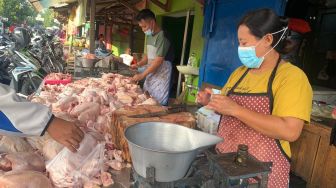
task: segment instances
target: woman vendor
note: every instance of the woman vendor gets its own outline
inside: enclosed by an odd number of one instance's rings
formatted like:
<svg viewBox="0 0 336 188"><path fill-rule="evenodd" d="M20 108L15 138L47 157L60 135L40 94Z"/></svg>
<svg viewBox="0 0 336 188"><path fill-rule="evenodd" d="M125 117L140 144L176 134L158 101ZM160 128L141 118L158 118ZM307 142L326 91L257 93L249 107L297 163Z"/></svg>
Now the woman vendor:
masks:
<svg viewBox="0 0 336 188"><path fill-rule="evenodd" d="M270 9L260 9L246 14L238 24L238 39L239 43L238 54L243 66L237 68L231 75L221 91L221 95L216 95L212 94L210 88L199 92L197 98L198 102L222 115L218 131L218 135L225 140L216 146L217 151L222 153L235 152L239 144L244 144L248 146L249 152L259 160L266 162L270 161L273 162L272 171L269 177L268 188L287 188L289 183L290 159L291 155L289 143L295 141L300 135L305 122L309 122L312 102L312 89L304 72L292 64L281 59L280 55L284 47L287 28L287 22L283 20Z"/></svg>

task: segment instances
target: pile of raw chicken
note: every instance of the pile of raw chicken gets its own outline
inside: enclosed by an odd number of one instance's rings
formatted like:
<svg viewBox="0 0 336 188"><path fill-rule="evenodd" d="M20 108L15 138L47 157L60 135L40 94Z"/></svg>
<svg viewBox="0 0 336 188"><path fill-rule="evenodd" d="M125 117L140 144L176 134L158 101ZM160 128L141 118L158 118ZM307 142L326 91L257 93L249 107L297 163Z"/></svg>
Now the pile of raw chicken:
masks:
<svg viewBox="0 0 336 188"><path fill-rule="evenodd" d="M42 137L32 137L22 138L3 136L0 142L0 188L4 185L8 187L42 187L46 188L51 187L95 187L108 186L114 183L110 173L111 169L116 170L120 170L125 167L130 167L130 164L124 163L121 155L121 151L116 149L115 145L112 141L111 130L111 117L113 112L119 108L127 106L146 105L157 105L155 100L145 95L139 86L132 82L130 78L117 74L113 74L109 73L102 76L102 78L88 78L76 81L66 85L45 85L40 93L31 97L31 101L46 105L51 108L55 116L73 122L80 127L85 132L85 136L77 152L73 153L52 139L47 134Z"/></svg>

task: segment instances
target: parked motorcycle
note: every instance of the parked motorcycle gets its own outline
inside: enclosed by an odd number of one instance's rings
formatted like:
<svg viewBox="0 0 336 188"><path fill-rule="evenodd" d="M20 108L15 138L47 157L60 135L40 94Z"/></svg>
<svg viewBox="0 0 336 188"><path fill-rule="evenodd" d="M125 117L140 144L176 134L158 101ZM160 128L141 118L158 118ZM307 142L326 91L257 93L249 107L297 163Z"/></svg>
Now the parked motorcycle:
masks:
<svg viewBox="0 0 336 188"><path fill-rule="evenodd" d="M50 73L53 72L63 72L64 70L65 64L63 58L63 48L61 44L53 34L43 31L39 30L34 33L34 38L33 36L32 41L28 49L32 56L40 61L42 66L46 71Z"/></svg>
<svg viewBox="0 0 336 188"><path fill-rule="evenodd" d="M10 70L12 75L10 86L20 93L24 95L29 95L37 91L43 80L43 79L48 73L43 70L37 63L35 63L30 59L22 53L17 51L14 51L16 58L12 62L14 66L14 70Z"/></svg>
<svg viewBox="0 0 336 188"><path fill-rule="evenodd" d="M30 42L30 38L29 34L26 29L22 28L15 28L12 38L15 42L13 46L4 46L0 47L3 53L0 60L6 60L10 62L8 66L4 66L1 71L4 72L7 68L7 75L10 75L10 86L15 89L17 93L20 93L24 95L29 95L35 92L39 87L47 73L41 66L40 62L30 56L28 52L25 55L25 49ZM1 64L5 64L6 61L1 61Z"/></svg>
<svg viewBox="0 0 336 188"><path fill-rule="evenodd" d="M8 74L8 69L11 62L7 55L7 51L2 47L0 47L0 83L7 85L10 85L11 79L11 77L9 73Z"/></svg>

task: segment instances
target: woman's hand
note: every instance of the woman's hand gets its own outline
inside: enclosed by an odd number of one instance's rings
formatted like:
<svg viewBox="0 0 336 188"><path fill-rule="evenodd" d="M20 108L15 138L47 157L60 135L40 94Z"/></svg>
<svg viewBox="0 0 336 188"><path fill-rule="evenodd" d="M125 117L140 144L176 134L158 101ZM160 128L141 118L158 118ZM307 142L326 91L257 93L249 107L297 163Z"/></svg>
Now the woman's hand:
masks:
<svg viewBox="0 0 336 188"><path fill-rule="evenodd" d="M236 113L240 111L238 110L241 108L243 108L230 98L226 96L220 95L212 95L210 101L206 107L207 108L215 111L223 115L235 116Z"/></svg>
<svg viewBox="0 0 336 188"><path fill-rule="evenodd" d="M207 88L202 91L199 91L196 98L197 103L204 105L204 106L208 104L210 100L210 98L212 94L212 93L211 89Z"/></svg>
<svg viewBox="0 0 336 188"><path fill-rule="evenodd" d="M56 117L55 117L50 124L47 130L48 134L56 141L63 145L73 152L77 152L76 151L79 147L82 140L84 136L84 134L79 127L76 126L73 122L69 122Z"/></svg>

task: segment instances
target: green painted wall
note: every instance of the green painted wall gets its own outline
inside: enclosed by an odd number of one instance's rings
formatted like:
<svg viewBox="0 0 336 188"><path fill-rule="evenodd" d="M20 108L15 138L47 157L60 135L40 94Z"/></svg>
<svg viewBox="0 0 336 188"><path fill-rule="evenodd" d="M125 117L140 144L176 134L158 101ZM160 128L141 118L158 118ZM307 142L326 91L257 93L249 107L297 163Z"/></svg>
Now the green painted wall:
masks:
<svg viewBox="0 0 336 188"><path fill-rule="evenodd" d="M203 12L201 4L194 0L172 0L171 12L166 12L154 4L153 3L149 3L149 7L155 14L159 16L163 16L169 14L183 11L187 11L189 9L194 10L195 15L194 16L194 21L192 35L190 50L190 53L194 52L195 53L199 63L202 57L202 56L204 44L204 41L202 37L202 30L204 18ZM185 99L187 102L195 102L195 98L194 96L187 93L187 95ZM193 85L197 86L198 84L198 77L197 77L193 79ZM161 23L161 19L157 20L160 25ZM196 91L193 91L193 92L195 96Z"/></svg>
<svg viewBox="0 0 336 188"><path fill-rule="evenodd" d="M186 11L189 9L191 9L195 11L193 28L190 53L191 52L195 52L197 58L200 59L202 56L204 41L202 37L202 29L204 17L203 15L203 11L201 7L201 4L197 2L194 0L172 0L171 10L170 12L166 12L154 4L153 3L149 3L149 8L157 15L164 15L173 13L177 12ZM158 23L161 23L161 20L158 20Z"/></svg>

